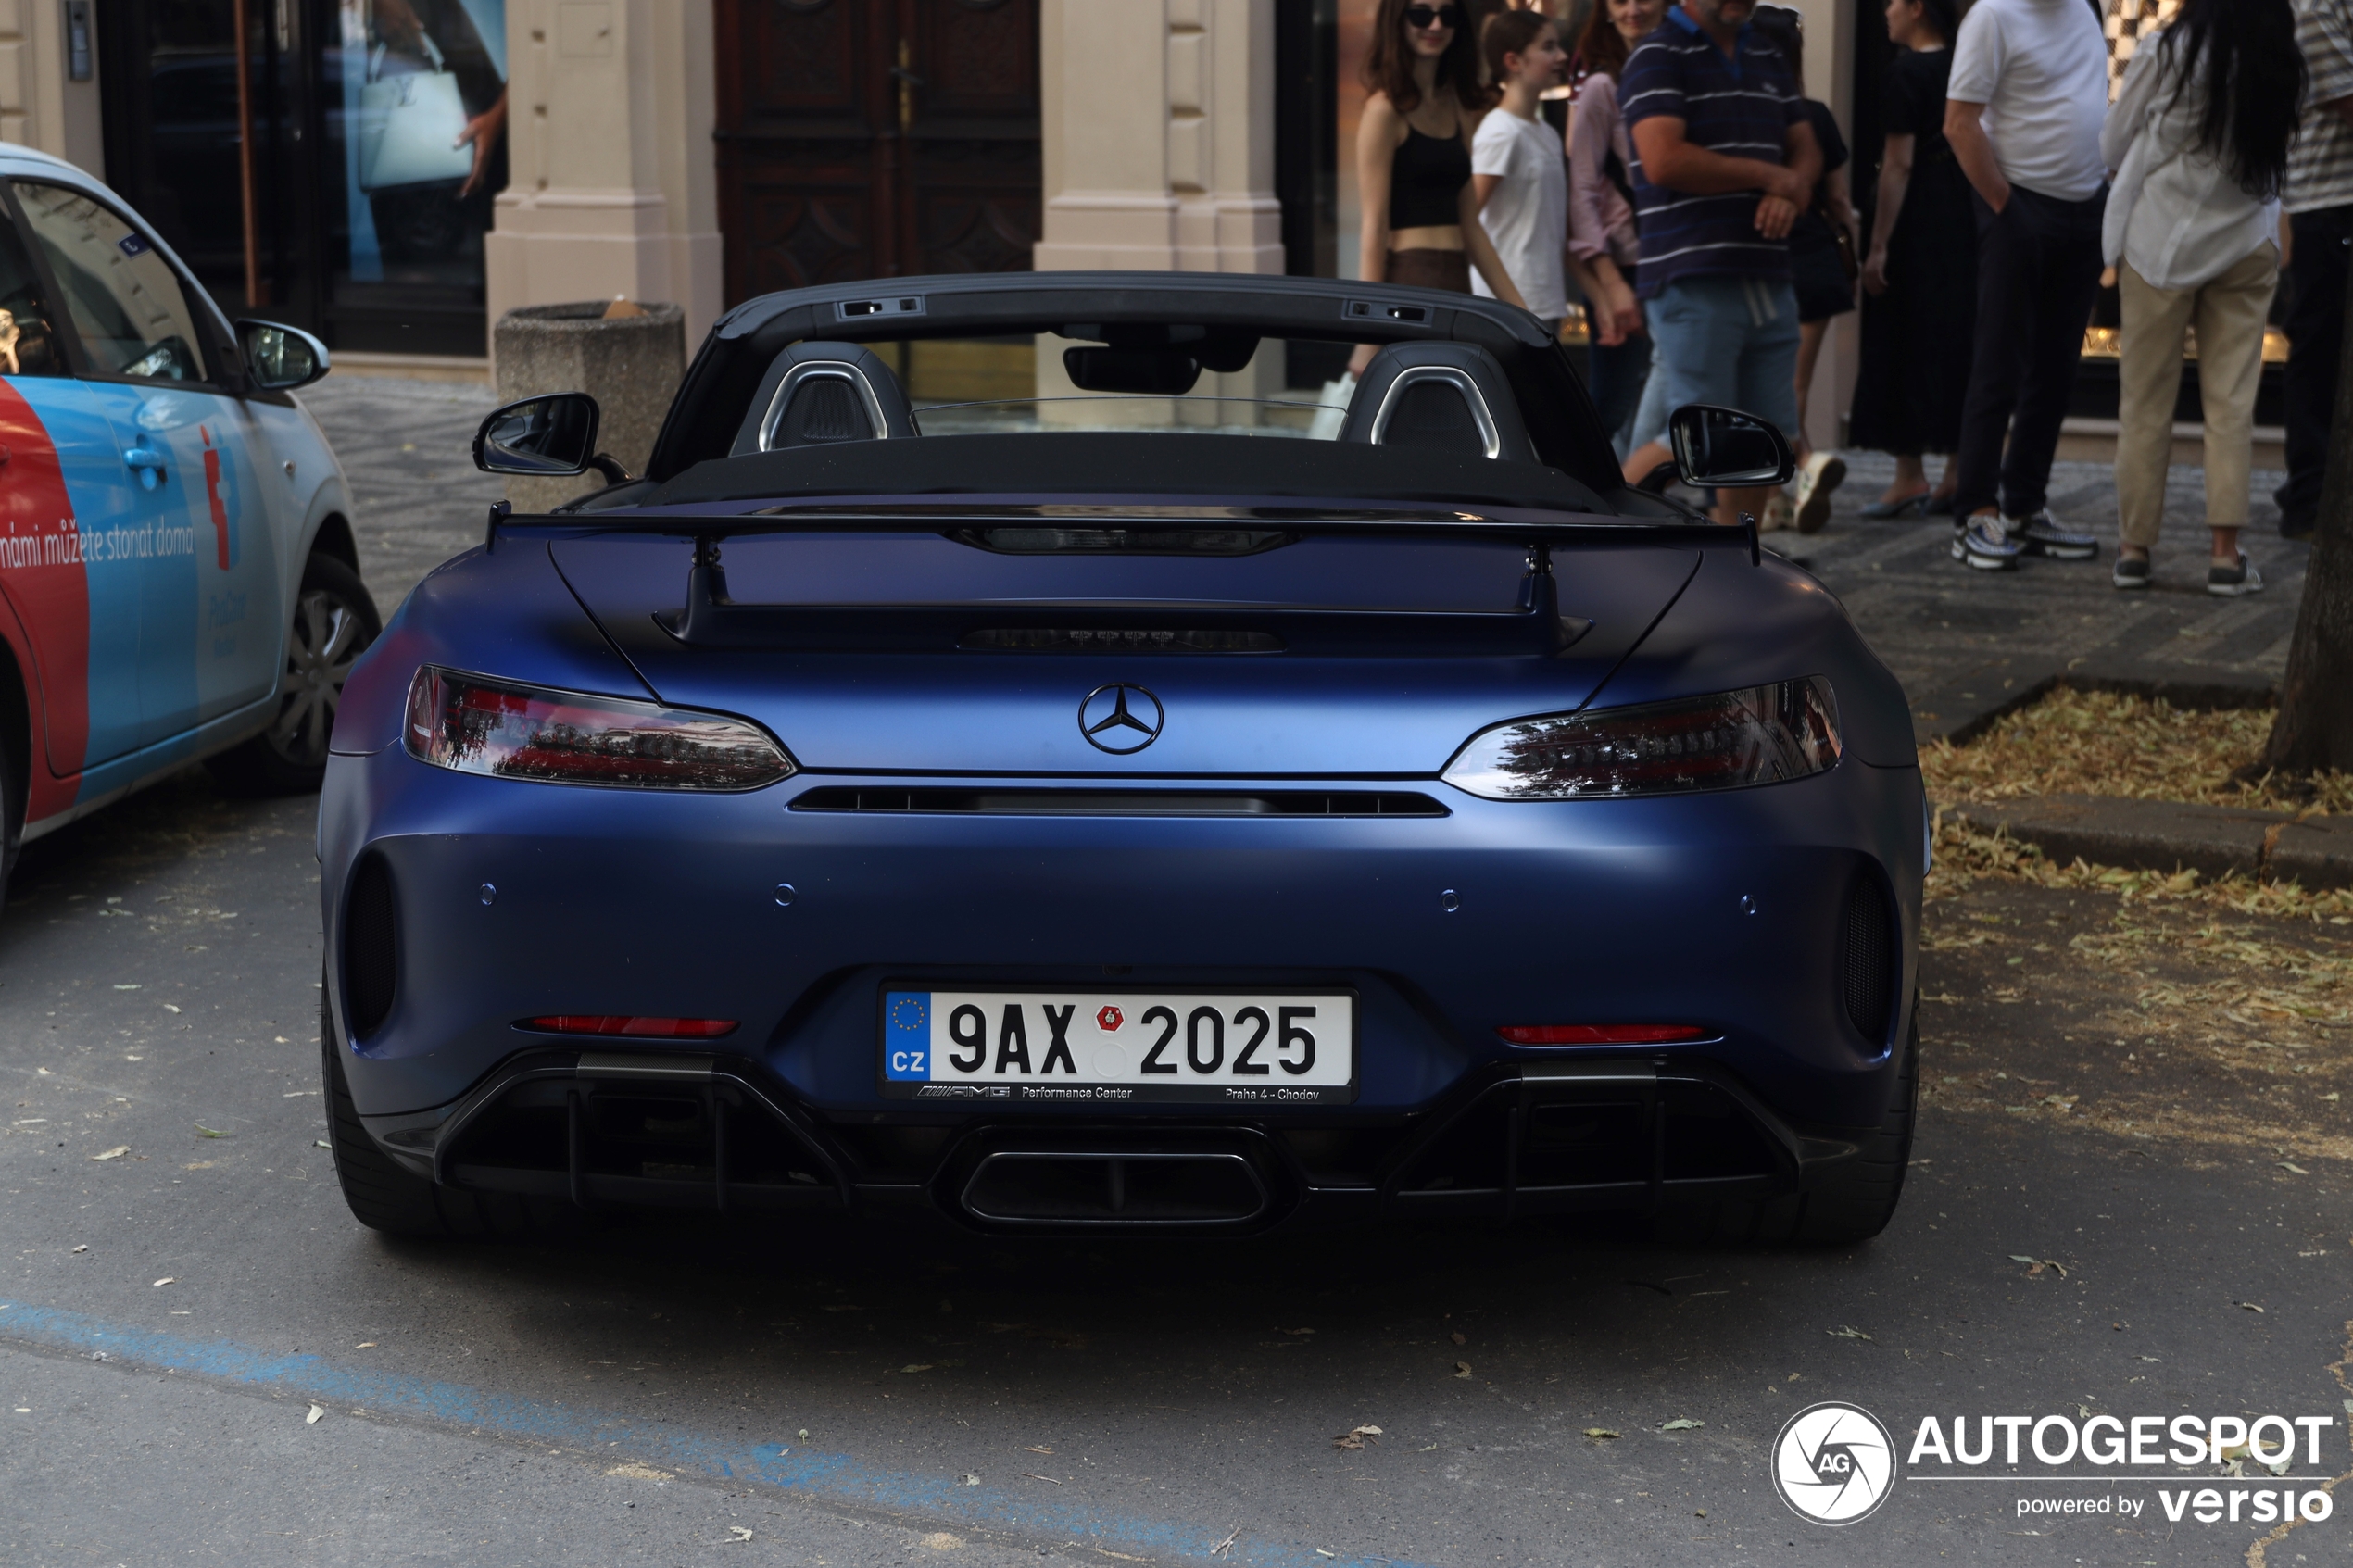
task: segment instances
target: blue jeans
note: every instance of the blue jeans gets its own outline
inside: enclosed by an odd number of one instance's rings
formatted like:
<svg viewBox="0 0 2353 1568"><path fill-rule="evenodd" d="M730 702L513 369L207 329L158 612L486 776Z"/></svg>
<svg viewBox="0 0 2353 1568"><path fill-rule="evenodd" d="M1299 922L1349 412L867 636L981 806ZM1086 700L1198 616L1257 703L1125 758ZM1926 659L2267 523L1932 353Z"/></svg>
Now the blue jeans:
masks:
<svg viewBox="0 0 2353 1568"><path fill-rule="evenodd" d="M1594 341L1590 345L1589 391L1604 430L1610 434L1621 462L1631 449L1628 428L1632 421L1650 373L1652 345L1648 335L1634 335L1614 348Z"/></svg>
<svg viewBox="0 0 2353 1568"><path fill-rule="evenodd" d="M1800 428L1793 383L1801 336L1794 294L1790 282L1739 275L1699 275L1669 281L1649 303L1646 313L1658 348L1652 379L1663 383L1664 413L1694 403L1731 408L1770 421L1794 444Z"/></svg>

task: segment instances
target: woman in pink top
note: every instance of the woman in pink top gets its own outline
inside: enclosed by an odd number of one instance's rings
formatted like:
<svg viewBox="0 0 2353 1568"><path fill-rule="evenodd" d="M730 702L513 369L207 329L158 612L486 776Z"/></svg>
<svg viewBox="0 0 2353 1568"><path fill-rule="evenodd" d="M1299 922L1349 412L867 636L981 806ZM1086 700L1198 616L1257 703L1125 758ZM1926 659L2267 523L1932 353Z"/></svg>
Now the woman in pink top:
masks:
<svg viewBox="0 0 2353 1568"><path fill-rule="evenodd" d="M1586 74L1579 86L1568 133L1570 269L1586 300L1590 344L1589 390L1606 429L1618 439L1636 411L1648 374L1652 348L1633 287L1639 251L1629 176L1633 155L1617 103L1616 79L1635 44L1664 22L1667 0L1608 0L1595 6L1579 46L1579 62Z"/></svg>

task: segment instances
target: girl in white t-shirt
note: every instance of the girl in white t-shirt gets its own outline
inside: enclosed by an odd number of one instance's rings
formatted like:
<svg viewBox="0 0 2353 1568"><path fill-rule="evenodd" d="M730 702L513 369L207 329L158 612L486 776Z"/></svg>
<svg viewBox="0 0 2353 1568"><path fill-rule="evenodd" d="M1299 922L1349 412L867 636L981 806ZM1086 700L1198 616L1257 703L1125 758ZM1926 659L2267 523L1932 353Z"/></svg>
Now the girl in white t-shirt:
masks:
<svg viewBox="0 0 2353 1568"><path fill-rule="evenodd" d="M1567 59L1552 19L1535 10L1500 12L1486 22L1480 40L1490 77L1502 91L1501 106L1479 123L1472 148L1473 194L1482 225L1528 308L1556 332L1567 310L1565 268L1567 220L1567 177L1561 142L1539 117L1540 94L1561 80ZM1481 279L1473 278L1474 292L1493 298Z"/></svg>

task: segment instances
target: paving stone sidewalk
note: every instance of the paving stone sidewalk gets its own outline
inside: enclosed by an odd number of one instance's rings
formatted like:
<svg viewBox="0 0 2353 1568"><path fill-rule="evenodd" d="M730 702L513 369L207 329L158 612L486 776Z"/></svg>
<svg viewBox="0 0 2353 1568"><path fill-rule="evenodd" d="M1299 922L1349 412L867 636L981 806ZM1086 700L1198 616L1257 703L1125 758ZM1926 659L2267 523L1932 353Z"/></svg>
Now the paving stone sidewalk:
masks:
<svg viewBox="0 0 2353 1568"><path fill-rule="evenodd" d="M2284 671L2310 546L2280 538L2271 494L2284 479L2279 472L2256 472L2252 513L2240 543L2267 583L2263 592L2235 599L2217 598L2204 591L2209 537L2204 525L2203 470L2173 468L2152 588L2126 594L2110 584L2117 525L2113 471L2089 462L2056 464L2049 495L2055 515L2101 536L2101 557L2091 563L2027 559L2016 572L1982 572L1949 559L1949 519L1890 522L1863 520L1858 509L1878 496L1894 476L1892 458L1855 453L1828 528L1811 538L1786 532L1766 534L1767 546L1806 563L1843 600L1874 646L1905 684L1923 739L1966 726L1991 705L2057 671L2190 683L2214 677L2275 684Z"/></svg>
<svg viewBox="0 0 2353 1568"><path fill-rule="evenodd" d="M296 395L322 426L351 485L362 576L386 619L425 572L484 537L488 506L503 495L502 481L475 470L470 454L473 433L497 400L486 387L333 374Z"/></svg>

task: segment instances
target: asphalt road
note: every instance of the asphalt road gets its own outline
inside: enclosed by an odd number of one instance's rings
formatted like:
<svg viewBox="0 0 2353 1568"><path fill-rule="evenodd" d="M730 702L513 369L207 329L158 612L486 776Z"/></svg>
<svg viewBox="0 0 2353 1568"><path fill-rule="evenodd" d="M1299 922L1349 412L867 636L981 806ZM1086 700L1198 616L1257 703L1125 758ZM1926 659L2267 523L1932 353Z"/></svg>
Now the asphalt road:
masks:
<svg viewBox="0 0 2353 1568"><path fill-rule="evenodd" d="M2158 1482L1924 1481L1914 1467L1868 1522L1833 1531L1797 1519L1771 1490L1767 1456L1788 1416L1818 1399L1853 1400L1908 1440L1923 1415L2259 1413L2338 1415L2309 1476L2347 1472L2348 1164L2335 1037L2233 1039L2201 972L2143 974L2070 945L2114 931L2115 900L1988 882L1934 909L1922 1129L1905 1207L1880 1241L1832 1252L1675 1249L1541 1228L1427 1230L1223 1246L1007 1246L936 1230L642 1226L539 1247L389 1245L352 1223L333 1185L317 1081L318 939L310 801L226 801L197 771L31 847L0 928L0 1560L11 1564L842 1564L1036 1561L1578 1564L1991 1562L2147 1565L2240 1562L2263 1527L2163 1518ZM447 450L486 397L328 383L318 393L360 493L362 557L387 610L417 575L473 535L484 488ZM2266 1546L2268 1563L2342 1562L2353 1537L2335 1517ZM2345 939L2271 921L2257 934L2345 960ZM2022 1500L2107 1497L2106 1515L2020 1515ZM2320 1482L2215 1481L2208 1465L2161 1484L2309 1489ZM2191 1000L2149 1010L2155 984Z"/></svg>
<svg viewBox="0 0 2353 1568"><path fill-rule="evenodd" d="M312 803L224 801L195 773L31 847L0 933L0 1560L20 1564L410 1562L747 1563L1201 1560L1265 1564L2007 1562L2171 1564L2237 1561L2256 1527L2016 1515L2020 1497L2152 1493L2154 1486L1905 1482L1870 1521L1839 1531L1800 1522L1769 1489L1765 1455L1784 1419L1818 1399L1859 1402L1906 1437L1923 1414L2340 1412L2348 1314L2344 1165L2298 1149L2296 1176L2268 1148L2187 1124L2153 1138L2065 1117L1969 1109L1946 1078L2034 1075L2079 1010L2062 963L2007 1006L1990 992L2021 974L1980 947L1931 954L1930 990L1957 998L1963 1047L1930 1039L1931 1099L1906 1206L1883 1239L1834 1252L1676 1250L1539 1229L1395 1231L1301 1243L1167 1247L1006 1246L923 1230L631 1228L542 1247L388 1245L348 1220L320 1139ZM1984 918L2102 922L2102 900L1984 884L1939 909L1940 930ZM2271 1562L2341 1560L2349 1537L2334 1518L2273 1546ZM2314 1471L2347 1468L2341 1424ZM1334 1436L1369 1424L1378 1441L1343 1451Z"/></svg>

